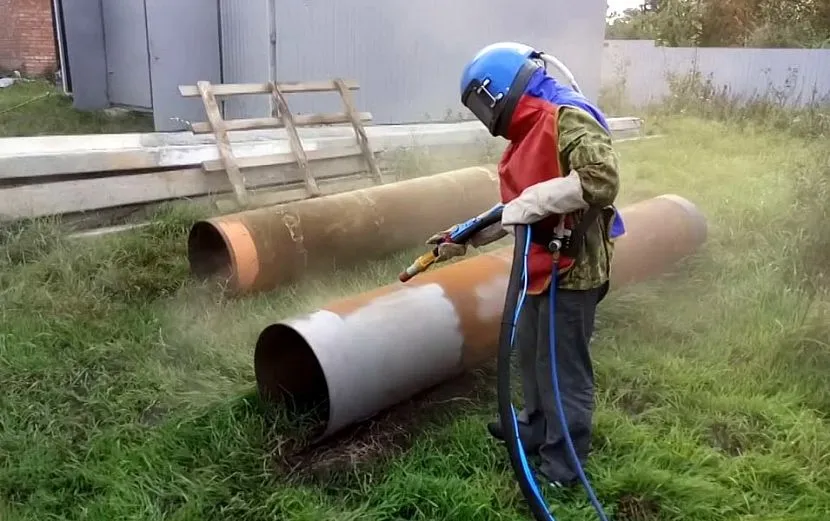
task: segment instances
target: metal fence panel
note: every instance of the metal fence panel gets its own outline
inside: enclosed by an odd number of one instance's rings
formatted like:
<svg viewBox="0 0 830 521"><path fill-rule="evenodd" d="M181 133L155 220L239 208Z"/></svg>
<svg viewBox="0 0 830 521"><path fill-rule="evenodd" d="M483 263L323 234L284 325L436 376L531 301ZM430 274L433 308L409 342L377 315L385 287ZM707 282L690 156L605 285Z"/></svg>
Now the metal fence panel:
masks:
<svg viewBox="0 0 830 521"><path fill-rule="evenodd" d="M145 0L120 0L116 2L102 2L103 26L106 54L106 62L108 77L108 94L110 102L117 105L148 109L153 108L150 81L150 66L145 6Z"/></svg>
<svg viewBox="0 0 830 521"><path fill-rule="evenodd" d="M650 40L635 41L611 40L606 43L603 55L602 84L605 89L619 89L627 103L636 106L659 101L670 93L670 75L687 75L697 70L703 80L711 80L714 85L732 95L746 99L755 96L769 96L781 102L792 104L803 104L817 98L830 99L830 50L814 49L698 48L680 48L658 47Z"/></svg>
<svg viewBox="0 0 830 521"><path fill-rule="evenodd" d="M192 85L201 79L216 83L221 82L218 3L201 0L177 0L173 3L166 0L146 0L152 71L152 86L155 126L158 131L182 130L187 128L185 121L205 121L207 117L201 98L183 98L178 91L179 85Z"/></svg>

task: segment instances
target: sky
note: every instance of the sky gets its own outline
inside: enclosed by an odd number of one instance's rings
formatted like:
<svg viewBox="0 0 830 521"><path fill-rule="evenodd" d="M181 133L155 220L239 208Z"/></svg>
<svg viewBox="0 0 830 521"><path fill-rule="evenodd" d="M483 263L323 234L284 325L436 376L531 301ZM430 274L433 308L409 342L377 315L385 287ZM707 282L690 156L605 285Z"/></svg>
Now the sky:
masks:
<svg viewBox="0 0 830 521"><path fill-rule="evenodd" d="M621 12L626 9L638 7L642 2L642 0L607 0L608 8L608 15L612 12Z"/></svg>

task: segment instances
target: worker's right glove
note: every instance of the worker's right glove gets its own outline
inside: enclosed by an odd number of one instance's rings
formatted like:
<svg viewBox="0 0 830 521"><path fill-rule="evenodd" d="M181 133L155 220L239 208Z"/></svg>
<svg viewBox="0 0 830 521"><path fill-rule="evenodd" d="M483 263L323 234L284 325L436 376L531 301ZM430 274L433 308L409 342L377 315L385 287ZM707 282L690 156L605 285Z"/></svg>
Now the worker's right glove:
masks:
<svg viewBox="0 0 830 521"><path fill-rule="evenodd" d="M430 237L425 243L429 246L438 245L438 256L435 262L442 262L455 257L464 256L467 250L467 245L454 243L447 240L448 236L453 230L453 228L449 228Z"/></svg>

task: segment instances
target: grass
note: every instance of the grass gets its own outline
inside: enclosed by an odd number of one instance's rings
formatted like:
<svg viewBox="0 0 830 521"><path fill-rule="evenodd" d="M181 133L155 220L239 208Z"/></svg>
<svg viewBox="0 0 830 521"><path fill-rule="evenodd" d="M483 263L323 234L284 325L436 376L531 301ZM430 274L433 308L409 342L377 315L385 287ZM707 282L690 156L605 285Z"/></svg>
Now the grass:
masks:
<svg viewBox="0 0 830 521"><path fill-rule="evenodd" d="M0 90L0 137L10 137L61 134L84 134L138 132L153 132L153 124L152 115L140 113L108 113L104 111L78 111L73 108L71 98L64 95L50 83L43 80L28 80Z"/></svg>
<svg viewBox="0 0 830 521"><path fill-rule="evenodd" d="M184 236L196 215L180 208L161 213L152 226L122 235L82 241L62 238L54 223L43 221L3 229L0 244L0 517L10 521L143 519L196 520L520 520L528 519L502 447L488 438L484 426L496 409L490 393L475 394L456 409L433 408L409 439L355 465L342 465L323 475L285 473L291 443L280 411L263 411L253 392L253 343L264 326L280 318L312 310L328 300L393 281L412 251L256 297L232 300L188 278ZM830 237L824 230L830 156L822 140L747 123L740 125L690 117L664 116L655 121L663 138L619 144L624 179L620 205L670 191L694 200L708 216L711 232L706 247L675 274L612 294L601 306L594 346L598 390L594 453L587 470L606 509L617 521L696 520L824 520L830 510L830 390L828 386L830 313L823 280ZM595 519L582 491L551 497L558 520Z"/></svg>

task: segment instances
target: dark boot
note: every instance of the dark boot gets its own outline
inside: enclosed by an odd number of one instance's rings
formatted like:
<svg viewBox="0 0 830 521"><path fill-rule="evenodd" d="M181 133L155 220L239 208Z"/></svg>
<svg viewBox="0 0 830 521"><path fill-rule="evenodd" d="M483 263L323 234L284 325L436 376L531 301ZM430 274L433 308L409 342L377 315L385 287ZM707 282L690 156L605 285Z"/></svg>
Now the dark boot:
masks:
<svg viewBox="0 0 830 521"><path fill-rule="evenodd" d="M535 413L529 418L529 422L518 420L519 437L522 444L522 447L526 454L536 454L539 448L545 441L545 424L543 415L540 413ZM487 428L491 436L501 441L504 441L504 435L500 421L494 421L487 424Z"/></svg>
<svg viewBox="0 0 830 521"><path fill-rule="evenodd" d="M534 476L538 484L545 484L552 488L565 490L572 489L580 485L579 479L575 478L565 481L553 479L541 469L537 470L534 470Z"/></svg>

